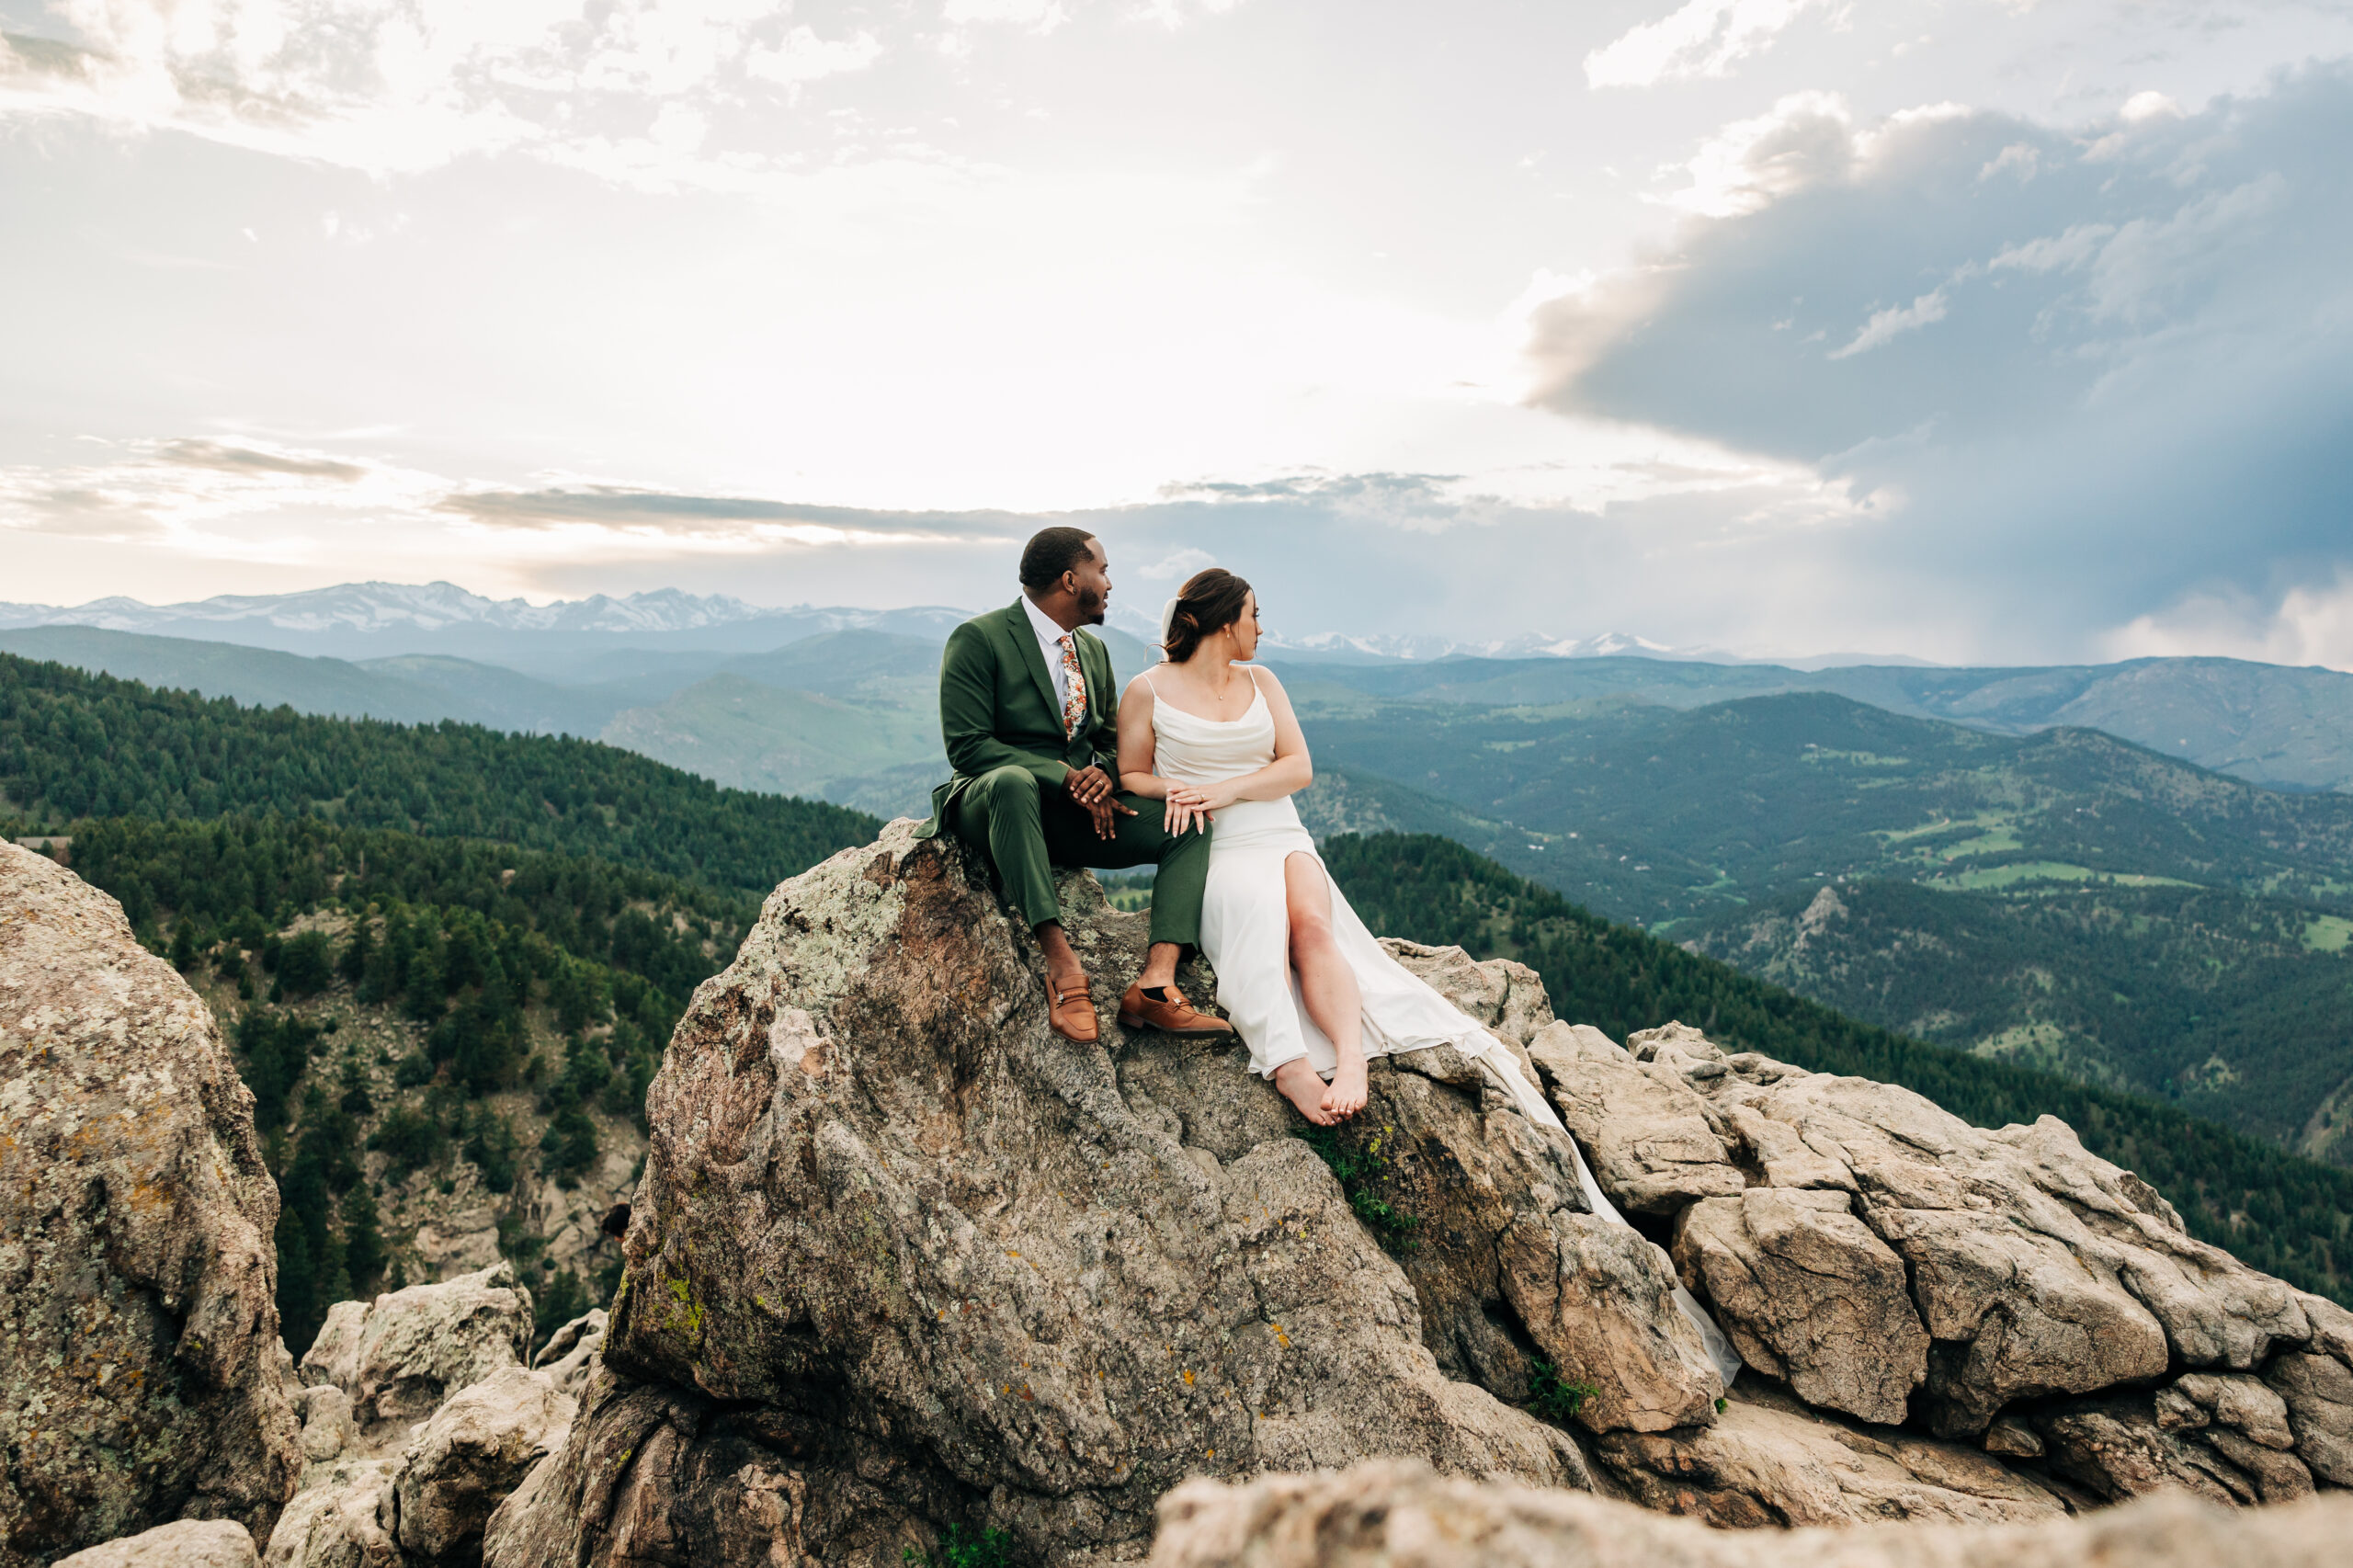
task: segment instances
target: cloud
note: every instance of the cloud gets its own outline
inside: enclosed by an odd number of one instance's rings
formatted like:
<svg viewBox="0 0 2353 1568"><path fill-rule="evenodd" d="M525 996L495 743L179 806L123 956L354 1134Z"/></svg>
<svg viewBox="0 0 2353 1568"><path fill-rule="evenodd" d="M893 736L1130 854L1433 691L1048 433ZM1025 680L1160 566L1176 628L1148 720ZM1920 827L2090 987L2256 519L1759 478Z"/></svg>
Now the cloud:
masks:
<svg viewBox="0 0 2353 1568"><path fill-rule="evenodd" d="M862 30L843 40L824 40L808 26L797 26L772 50L755 49L745 53L745 63L747 73L755 77L796 86L830 76L866 70L884 52L882 44L870 32Z"/></svg>
<svg viewBox="0 0 2353 1568"><path fill-rule="evenodd" d="M1646 87L1671 81L1726 75L1738 62L1770 47L1773 40L1802 14L1824 4L1825 0L1690 0L1659 21L1640 25L1585 57L1584 69L1589 87Z"/></svg>
<svg viewBox="0 0 2353 1568"><path fill-rule="evenodd" d="M493 528L544 530L579 528L706 540L739 540L753 547L791 543L882 545L953 542L998 537L1005 526L1002 514L892 513L740 497L716 497L607 484L531 489L473 487L455 489L433 504L437 511Z"/></svg>
<svg viewBox="0 0 2353 1568"><path fill-rule="evenodd" d="M1216 564L1215 558L1204 551L1189 548L1177 551L1148 566L1138 569L1137 574L1146 579L1155 581L1181 580Z"/></svg>
<svg viewBox="0 0 2353 1568"><path fill-rule="evenodd" d="M541 551L549 540L599 554L754 552L809 546L898 547L995 541L1004 536L1007 519L997 513L892 513L592 483L560 483L534 487L479 485L381 460L258 443L181 438L128 443L115 460L61 468L0 468L0 528L62 536L162 540L190 555L250 554L255 536L296 540L338 518L410 526L447 542L450 528L478 537L536 535L525 551Z"/></svg>
<svg viewBox="0 0 2353 1568"><path fill-rule="evenodd" d="M943 20L952 25L977 23L1003 23L1020 27L1040 33L1051 32L1069 19L1069 13L1060 0L946 0L941 12Z"/></svg>
<svg viewBox="0 0 2353 1568"><path fill-rule="evenodd" d="M885 47L869 31L830 40L789 19L790 0L506 0L477 5L382 6L369 0L59 0L51 11L74 36L70 41L16 38L0 60L0 117L76 113L132 129L172 129L254 150L386 174L429 169L469 154L525 151L576 165L603 146L633 142L671 159L674 181L707 163L722 175L730 160L775 164L773 145L729 148L701 158L703 135L722 114L740 122L743 89L760 81L801 87L872 65Z"/></svg>
<svg viewBox="0 0 2353 1568"><path fill-rule="evenodd" d="M2222 655L2290 665L2318 665L2353 671L2353 568L2340 566L2320 581L2290 587L2270 599L2229 587L2190 593L2158 610L2136 617L2102 638L2101 652L2114 659L2193 654Z"/></svg>
<svg viewBox="0 0 2353 1568"><path fill-rule="evenodd" d="M1943 320L1949 309L1945 289L1940 288L1915 299L1908 306L1877 310L1849 343L1827 355L1831 360L1843 359L1884 345L1897 336Z"/></svg>
<svg viewBox="0 0 2353 1568"><path fill-rule="evenodd" d="M368 476L367 466L329 457L251 447L233 446L209 440L181 439L162 442L153 449L162 462L183 467L212 469L230 473L274 473L354 483Z"/></svg>
<svg viewBox="0 0 2353 1568"><path fill-rule="evenodd" d="M1694 161L1681 207L1699 215L1643 265L1568 291L1529 312L1534 401L1566 415L1637 421L1809 467L1858 495L1906 494L1911 504L1852 536L1847 566L1883 595L1938 593L1985 603L1989 637L2078 645L2197 588L2229 583L2254 592L2275 560L2353 561L2342 523L2353 506L2353 170L2337 152L2353 142L2353 72L2339 64L2282 75L2263 94L2072 129L1943 106L1865 125L1822 97L1786 97L1770 115L1728 126Z"/></svg>
<svg viewBox="0 0 2353 1568"><path fill-rule="evenodd" d="M1053 32L1070 21L1075 11L1084 7L1087 0L945 0L940 17L952 28L964 28L975 24L997 24L1014 27L1042 35ZM1135 0L1129 12L1137 17L1155 21L1171 30L1182 26L1195 15L1217 15L1234 9L1243 0Z"/></svg>
<svg viewBox="0 0 2353 1568"><path fill-rule="evenodd" d="M1755 212L1808 188L1846 176L1863 152L1846 99L1836 94L1810 91L1785 96L1767 114L1731 122L1706 141L1685 167L1690 183L1661 199L1665 204L1703 218L1727 218Z"/></svg>
<svg viewBox="0 0 2353 1568"><path fill-rule="evenodd" d="M1796 586L1818 571L1817 541L1870 508L1799 468L1748 462L1693 443L1659 438L1651 456L1586 472L1470 476L1321 472L1193 483L1136 505L1033 513L873 510L551 476L528 485L471 483L364 454L193 438L128 444L75 468L0 468L0 527L49 541L138 541L137 558L107 579L113 591L171 597L217 585L251 590L257 568L275 567L291 587L371 577L397 582L447 577L501 593L616 591L659 582L779 602L982 604L1009 594L1021 541L1046 523L1080 525L1106 540L1129 600L1158 599L1167 584L1214 562L1245 573L1275 606L1286 633L1496 634L1528 628L1567 636L1623 623L1631 577L1672 562L1679 580L1671 612L1650 611L1641 630L1670 641L1722 642L1760 628L1744 606L1796 603ZM1571 509L1557 494L1610 485L1609 502Z"/></svg>

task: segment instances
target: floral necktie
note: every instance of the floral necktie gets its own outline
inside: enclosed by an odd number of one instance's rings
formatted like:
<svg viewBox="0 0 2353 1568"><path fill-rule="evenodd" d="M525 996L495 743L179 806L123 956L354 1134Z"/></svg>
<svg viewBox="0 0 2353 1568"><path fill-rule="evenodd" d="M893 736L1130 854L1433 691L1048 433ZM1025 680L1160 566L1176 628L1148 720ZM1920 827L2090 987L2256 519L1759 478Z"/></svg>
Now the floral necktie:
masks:
<svg viewBox="0 0 2353 1568"><path fill-rule="evenodd" d="M1062 650L1062 665L1066 676L1063 718L1066 736L1075 735L1086 720L1088 706L1086 682L1078 659L1074 633L1064 633L1058 641Z"/></svg>

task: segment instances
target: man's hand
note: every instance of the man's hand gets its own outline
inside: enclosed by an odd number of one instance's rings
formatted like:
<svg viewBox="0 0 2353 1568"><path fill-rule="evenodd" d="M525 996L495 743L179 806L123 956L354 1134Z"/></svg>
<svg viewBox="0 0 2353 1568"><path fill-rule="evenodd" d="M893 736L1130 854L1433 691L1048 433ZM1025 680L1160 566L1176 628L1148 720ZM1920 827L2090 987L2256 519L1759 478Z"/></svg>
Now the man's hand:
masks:
<svg viewBox="0 0 2353 1568"><path fill-rule="evenodd" d="M1118 816L1136 816L1136 811L1120 804L1115 798L1113 782L1100 767L1072 770L1066 777L1065 789L1070 798L1088 812L1099 838L1109 840L1116 836Z"/></svg>
<svg viewBox="0 0 2353 1568"><path fill-rule="evenodd" d="M1100 766L1091 766L1082 769L1073 769L1066 774L1065 790L1074 802L1083 806L1091 806L1099 801L1109 799L1114 790L1114 782Z"/></svg>

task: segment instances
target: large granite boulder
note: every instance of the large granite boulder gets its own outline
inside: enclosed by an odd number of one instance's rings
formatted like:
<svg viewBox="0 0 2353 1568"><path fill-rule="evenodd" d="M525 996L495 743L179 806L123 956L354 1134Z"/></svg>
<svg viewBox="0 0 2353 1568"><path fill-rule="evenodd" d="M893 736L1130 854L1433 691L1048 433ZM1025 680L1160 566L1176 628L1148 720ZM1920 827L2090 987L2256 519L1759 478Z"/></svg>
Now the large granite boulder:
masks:
<svg viewBox="0 0 2353 1568"><path fill-rule="evenodd" d="M1523 1409L1547 1390L1586 1431L1705 1431L1722 1389L1690 1324L1673 1307L1674 1271L1661 1246L1587 1212L1567 1139L1529 1120L1483 1069L1447 1048L1376 1064L1369 1112L1322 1145L1235 1050L1117 1028L1113 1002L1142 960L1144 921L1111 911L1083 873L1063 880L1069 928L1095 982L1105 1040L1079 1048L1048 1030L1035 948L970 855L901 824L777 889L733 967L699 988L647 1100L653 1142L624 1245L627 1271L593 1381L567 1443L498 1511L486 1534L487 1562L627 1562L656 1552L724 1561L727 1543L781 1517L793 1551L827 1562L897 1562L951 1527L1005 1530L1020 1552L1045 1557L1142 1542L1158 1496L1188 1474L1245 1475L1406 1453L1449 1471L1576 1487L1588 1472L1572 1435ZM1437 949L1406 953L1418 965L1461 968L1510 1046L1547 1021L1532 975Z"/></svg>
<svg viewBox="0 0 2353 1568"><path fill-rule="evenodd" d="M229 1520L182 1520L87 1549L59 1560L51 1568L256 1568L257 1558L252 1536L241 1526Z"/></svg>
<svg viewBox="0 0 2353 1568"><path fill-rule="evenodd" d="M1600 1183L1621 1210L1635 1214L1672 1215L1699 1199L1739 1195L1747 1185L1702 1101L1680 1077L1666 1066L1637 1062L1627 1051L1590 1026L1554 1021L1530 1040L1529 1052L1550 1096L1585 1152Z"/></svg>
<svg viewBox="0 0 2353 1568"><path fill-rule="evenodd" d="M2068 1505L2046 1482L1975 1449L1887 1426L1870 1427L1822 1415L1773 1385L1745 1380L1716 1426L1694 1433L1617 1433L1600 1438L1597 1456L1633 1499L1665 1512L1693 1515L1719 1527L1843 1525L1893 1519L1997 1523L2059 1516Z"/></svg>
<svg viewBox="0 0 2353 1568"><path fill-rule="evenodd" d="M1751 1367L1782 1382L1825 1420L1832 1412L1976 1441L2092 1498L2120 1499L2174 1486L2235 1502L2292 1498L2345 1472L2353 1414L2353 1314L2254 1270L2188 1234L2174 1209L2138 1177L2090 1154L2056 1118L1993 1131L1973 1128L1907 1089L1815 1073L1721 1047L1685 1025L1635 1034L1622 1053L1603 1037L1554 1024L1530 1050L1565 1120L1591 1122L1592 1084L1644 1074L1648 1098L1616 1092L1617 1125L1590 1133L1604 1147L1631 1152L1665 1142L1680 1155L1673 1250L1685 1283L1708 1302ZM1615 1199L1658 1212L1661 1160L1629 1153L1595 1160L1597 1181ZM1605 1463L1641 1454L1655 1473L1679 1443L1696 1466L1724 1437L1669 1435L1646 1444L1605 1444ZM1725 1151L1717 1168L1734 1194L1703 1197L1705 1142L1691 1131L1697 1116Z"/></svg>
<svg viewBox="0 0 2353 1568"><path fill-rule="evenodd" d="M1929 1340L1914 1309L1904 1262L1851 1211L1852 1197L1843 1191L1756 1187L1733 1198L1708 1198L1686 1209L1676 1221L1673 1252L1677 1264L1716 1306L1735 1346L1749 1367L1784 1380L1804 1402L1884 1425L1905 1419L1910 1393L1924 1381Z"/></svg>
<svg viewBox="0 0 2353 1568"><path fill-rule="evenodd" d="M413 1562L438 1564L480 1562L482 1532L490 1515L565 1435L577 1406L548 1373L511 1366L457 1393L431 1415L414 1437L392 1483L395 1538Z"/></svg>
<svg viewBox="0 0 2353 1568"><path fill-rule="evenodd" d="M293 1488L301 1461L297 1424L280 1380L273 1242L279 1203L254 1130L251 1096L239 1080L210 1012L170 967L137 944L118 903L45 858L0 842L0 1565L39 1562L179 1519L226 1519L266 1536Z"/></svg>
<svg viewBox="0 0 2353 1568"><path fill-rule="evenodd" d="M511 1266L502 1259L476 1272L333 1306L299 1368L305 1382L331 1384L351 1400L350 1416L361 1437L382 1444L386 1427L401 1433L438 1408L447 1396L505 1368L524 1366L534 1329L531 1293L517 1281Z"/></svg>
<svg viewBox="0 0 2353 1568"><path fill-rule="evenodd" d="M403 1449L392 1457L354 1453L312 1466L267 1541L263 1568L471 1568L481 1561L482 1530L493 1512L551 1449L562 1443L577 1404L551 1373L510 1365L452 1395L415 1428Z"/></svg>
<svg viewBox="0 0 2353 1568"><path fill-rule="evenodd" d="M1730 1533L1598 1497L1439 1476L1419 1466L1386 1460L1335 1472L1266 1477L1236 1487L1197 1479L1165 1500L1151 1568L1455 1568L1471 1562L1487 1568L2314 1568L2342 1561L2353 1520L2353 1498L2331 1497L2287 1508L2231 1512L2178 1493L2080 1517L2007 1525L1879 1524L1859 1528Z"/></svg>
<svg viewBox="0 0 2353 1568"><path fill-rule="evenodd" d="M393 1533L395 1521L386 1516L397 1461L386 1459L346 1458L317 1469L283 1511L261 1555L262 1568L410 1568Z"/></svg>

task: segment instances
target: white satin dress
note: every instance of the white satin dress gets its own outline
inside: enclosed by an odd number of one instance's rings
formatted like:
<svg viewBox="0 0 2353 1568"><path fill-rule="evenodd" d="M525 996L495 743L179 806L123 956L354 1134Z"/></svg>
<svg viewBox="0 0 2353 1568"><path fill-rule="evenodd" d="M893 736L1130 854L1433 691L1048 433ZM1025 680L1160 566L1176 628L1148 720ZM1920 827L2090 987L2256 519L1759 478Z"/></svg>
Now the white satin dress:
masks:
<svg viewBox="0 0 2353 1568"><path fill-rule="evenodd" d="M1517 1058L1478 1023L1404 967L1379 944L1334 882L1290 797L1238 802L1216 812L1201 914L1200 948L1217 975L1217 1001L1250 1051L1252 1070L1269 1078L1284 1064L1303 1056L1327 1080L1336 1071L1336 1048L1309 1016L1290 960L1286 862L1294 854L1306 854L1325 878L1336 942L1354 973L1362 999L1361 1040L1367 1059L1449 1045L1491 1074L1525 1115L1575 1142L1539 1089L1521 1074ZM1154 773L1165 779L1204 787L1257 771L1275 760L1276 725L1255 672L1245 668L1255 687L1252 706L1240 720L1201 719L1161 700L1154 686ZM1727 1389L1744 1364L1724 1335L1689 1292L1677 1286L1674 1298L1699 1335ZM1592 1211L1611 1223L1625 1224L1576 1152L1577 1176Z"/></svg>

